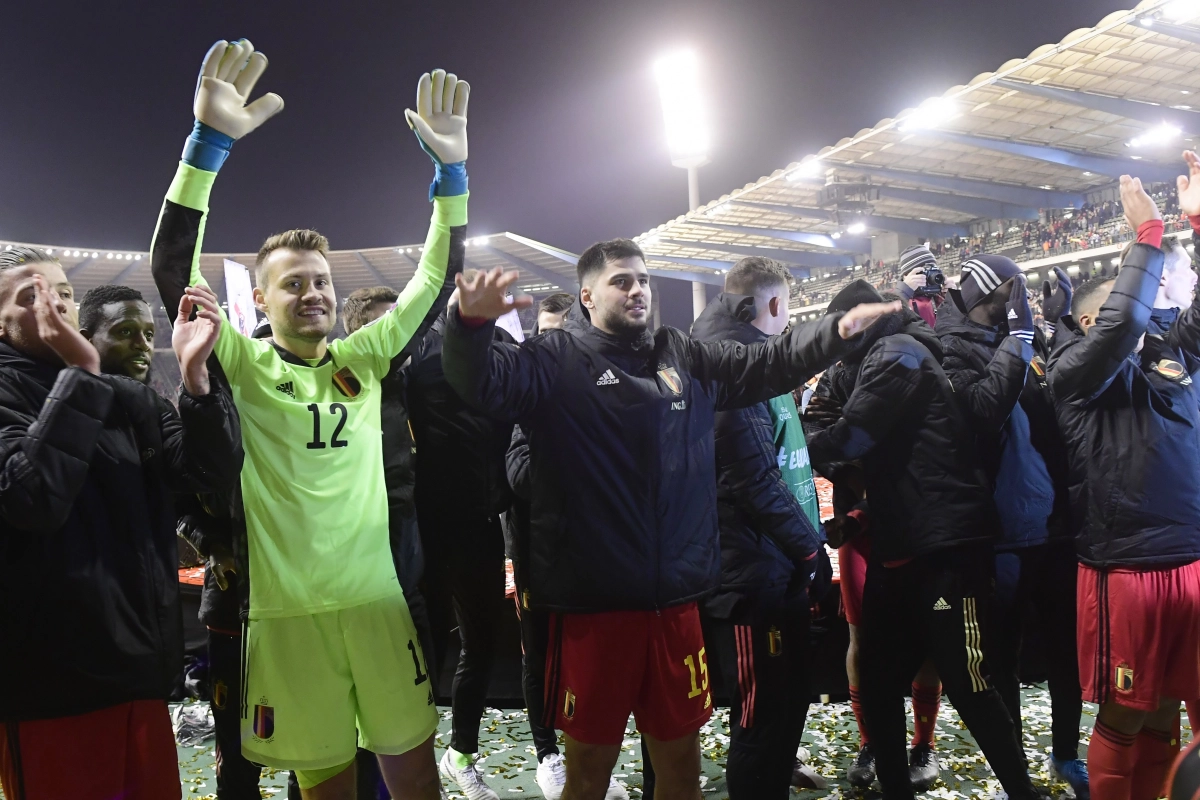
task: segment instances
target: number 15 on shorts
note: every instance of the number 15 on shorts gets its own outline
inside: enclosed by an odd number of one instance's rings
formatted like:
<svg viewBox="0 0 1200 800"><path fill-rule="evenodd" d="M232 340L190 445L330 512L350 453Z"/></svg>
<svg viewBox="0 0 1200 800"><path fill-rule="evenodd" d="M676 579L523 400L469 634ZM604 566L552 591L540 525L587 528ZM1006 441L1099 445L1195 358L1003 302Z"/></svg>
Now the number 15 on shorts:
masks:
<svg viewBox="0 0 1200 800"><path fill-rule="evenodd" d="M705 648L701 647L696 657L690 654L685 657L684 663L689 672L690 680L690 690L687 696L689 700L696 697L709 689L709 676L706 658ZM697 684L696 664L698 661L702 685Z"/></svg>

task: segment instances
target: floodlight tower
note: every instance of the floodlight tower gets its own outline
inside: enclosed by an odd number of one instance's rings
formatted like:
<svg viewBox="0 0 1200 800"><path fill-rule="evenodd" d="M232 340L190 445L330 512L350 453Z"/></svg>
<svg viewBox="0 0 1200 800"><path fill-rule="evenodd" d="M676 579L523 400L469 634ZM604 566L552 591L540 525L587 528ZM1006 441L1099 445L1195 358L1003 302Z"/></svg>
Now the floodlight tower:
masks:
<svg viewBox="0 0 1200 800"><path fill-rule="evenodd" d="M700 66L696 54L690 50L680 50L659 59L654 66L662 103L669 153L673 165L687 170L688 182L689 210L696 210L700 205L698 175L699 168L710 163L709 154L710 143L707 114L700 86ZM698 317L707 303L704 283L692 282L694 317Z"/></svg>

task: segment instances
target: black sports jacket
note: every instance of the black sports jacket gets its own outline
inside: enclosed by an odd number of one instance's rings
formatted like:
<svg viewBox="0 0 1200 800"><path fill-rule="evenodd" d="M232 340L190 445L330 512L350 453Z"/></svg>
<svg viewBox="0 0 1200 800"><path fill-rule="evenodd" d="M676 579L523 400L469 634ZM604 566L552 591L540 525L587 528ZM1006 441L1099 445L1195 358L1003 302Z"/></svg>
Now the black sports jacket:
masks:
<svg viewBox="0 0 1200 800"><path fill-rule="evenodd" d="M1127 255L1111 293L1086 337L1078 332L1070 318L1064 318L1049 365L1049 385L1056 402L1059 421L1070 455L1070 491L1078 554L1082 563L1095 567L1183 564L1200 559L1200 396L1191 375L1200 369L1200 310L1194 302L1163 334L1146 332L1163 267L1163 251L1148 244L1135 244ZM1140 352L1135 352L1142 335L1146 335Z"/></svg>
<svg viewBox="0 0 1200 800"><path fill-rule="evenodd" d="M91 374L34 360L0 343L0 649L0 722L76 715L133 700L168 698L182 668L182 622L178 591L175 493L227 489L236 482L241 466L240 438L232 411L218 391L199 398L181 393L179 413L147 387L126 377Z"/></svg>
<svg viewBox="0 0 1200 800"><path fill-rule="evenodd" d="M808 443L811 461L818 466L861 459L871 513L872 560L884 562L900 560L973 543L992 543L998 530L989 481L982 468L966 419L956 403L954 391L940 364L942 352L936 336L916 313L907 308L878 322L854 354L847 358L830 383L832 398L842 404L842 419L810 438Z"/></svg>
<svg viewBox="0 0 1200 800"><path fill-rule="evenodd" d="M448 381L465 400L500 421L520 424L529 440L532 493L530 556L531 606L573 612L662 608L694 600L716 589L720 579L713 428L715 411L750 406L791 390L828 365L849 346L837 333L838 314L795 329L790 333L753 346L730 342L699 342L670 327L627 341L598 331L582 313L568 317L567 330L550 330L517 346L493 342L493 324L469 328L452 310L443 342L443 367Z"/></svg>
<svg viewBox="0 0 1200 800"><path fill-rule="evenodd" d="M823 539L782 477L774 447L774 424L766 401L742 408L715 413L715 445L717 464L717 502L721 555L721 590L706 602L708 612L728 618L736 605L749 611L774 609L784 605L797 572L802 572L795 586L801 596L818 562L815 557ZM757 315L753 297L721 293L693 324L692 335L702 341L732 341L748 344L763 342L769 338L750 323Z"/></svg>

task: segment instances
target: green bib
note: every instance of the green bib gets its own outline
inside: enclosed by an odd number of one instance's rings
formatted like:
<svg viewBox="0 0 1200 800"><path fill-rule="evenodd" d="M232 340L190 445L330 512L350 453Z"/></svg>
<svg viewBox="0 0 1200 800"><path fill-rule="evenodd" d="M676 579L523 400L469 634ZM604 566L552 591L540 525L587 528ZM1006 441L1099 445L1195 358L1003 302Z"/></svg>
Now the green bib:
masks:
<svg viewBox="0 0 1200 800"><path fill-rule="evenodd" d="M820 525L820 514L811 465L799 413L792 395L788 393L768 400L773 423L777 464L782 474L783 479L794 495L815 527Z"/></svg>

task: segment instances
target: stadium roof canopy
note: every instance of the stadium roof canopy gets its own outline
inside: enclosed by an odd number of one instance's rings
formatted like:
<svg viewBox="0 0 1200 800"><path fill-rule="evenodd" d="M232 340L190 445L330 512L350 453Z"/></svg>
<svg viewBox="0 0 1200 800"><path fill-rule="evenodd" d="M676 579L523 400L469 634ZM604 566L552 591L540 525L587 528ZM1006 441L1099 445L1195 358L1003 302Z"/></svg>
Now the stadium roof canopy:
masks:
<svg viewBox="0 0 1200 800"><path fill-rule="evenodd" d="M511 233L468 238L466 250L467 268L490 269L498 266L521 271L518 288L529 293L540 294L561 289L574 292L576 288L575 254ZM78 297L94 286L110 283L127 285L139 290L148 298L157 296L149 268L149 254L145 252L94 250L54 245L34 245L48 250L61 261ZM331 251L329 258L338 294L343 299L355 289L383 285L401 289L414 274L421 254L422 243L390 247ZM205 253L201 257L201 272L219 295L224 297L224 259L230 259L253 269L256 253ZM9 246L26 243L0 241L0 251Z"/></svg>
<svg viewBox="0 0 1200 800"><path fill-rule="evenodd" d="M766 255L787 263L799 279L881 257L880 234L891 234L891 249L905 242L969 235L973 221L1037 219L1040 210L1078 207L1126 173L1154 182L1171 181L1183 171L1179 154L1184 147L1200 149L1200 0L1145 0L1132 10L1111 13L1093 27L1075 30L1058 43L1047 45L890 118L637 237L656 275L714 283L743 255Z"/></svg>

